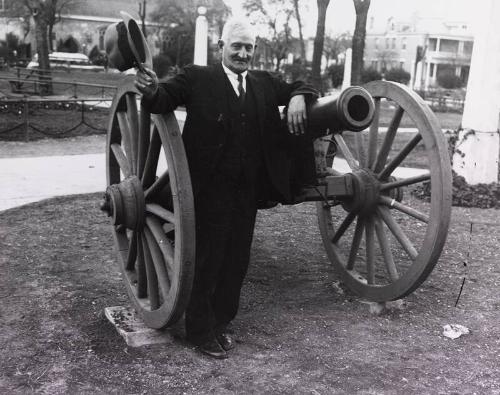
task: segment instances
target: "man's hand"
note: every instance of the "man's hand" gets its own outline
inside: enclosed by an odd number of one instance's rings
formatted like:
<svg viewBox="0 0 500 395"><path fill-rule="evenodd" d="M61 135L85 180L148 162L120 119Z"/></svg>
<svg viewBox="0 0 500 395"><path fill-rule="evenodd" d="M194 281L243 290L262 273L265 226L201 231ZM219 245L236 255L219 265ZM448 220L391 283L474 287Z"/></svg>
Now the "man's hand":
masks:
<svg viewBox="0 0 500 395"><path fill-rule="evenodd" d="M297 135L301 135L306 132L307 118L307 114L305 100L304 95L296 95L291 98L288 106L287 119L288 126L290 133Z"/></svg>
<svg viewBox="0 0 500 395"><path fill-rule="evenodd" d="M150 69L143 65L144 71L139 70L137 71L136 78L134 82L136 87L143 95L146 99L150 99L154 97L158 90L159 83L158 78L155 72L151 69Z"/></svg>

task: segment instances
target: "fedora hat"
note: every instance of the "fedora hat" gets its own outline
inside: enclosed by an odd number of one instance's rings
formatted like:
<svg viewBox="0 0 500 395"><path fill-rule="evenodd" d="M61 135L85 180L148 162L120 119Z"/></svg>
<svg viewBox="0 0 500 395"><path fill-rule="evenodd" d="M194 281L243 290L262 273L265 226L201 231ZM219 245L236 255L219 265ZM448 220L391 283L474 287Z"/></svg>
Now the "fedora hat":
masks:
<svg viewBox="0 0 500 395"><path fill-rule="evenodd" d="M143 63L152 68L152 58L145 38L136 21L128 13L121 11L120 13L123 20L112 24L108 26L105 32L104 39L105 50L107 54L110 66L114 67L121 71L127 70L133 67L137 67L141 69Z"/></svg>

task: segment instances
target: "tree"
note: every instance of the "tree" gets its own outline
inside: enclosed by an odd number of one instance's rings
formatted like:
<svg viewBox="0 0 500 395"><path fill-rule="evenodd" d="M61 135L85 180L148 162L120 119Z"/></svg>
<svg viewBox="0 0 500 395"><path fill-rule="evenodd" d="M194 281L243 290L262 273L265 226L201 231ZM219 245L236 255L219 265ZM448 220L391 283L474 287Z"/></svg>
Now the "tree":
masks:
<svg viewBox="0 0 500 395"><path fill-rule="evenodd" d="M318 10L318 18L317 23L316 36L314 40L313 54L312 67L312 83L318 90L323 91L322 87L321 68L321 64L323 52L325 32L325 22L327 9L329 4L330 0L317 0Z"/></svg>
<svg viewBox="0 0 500 395"><path fill-rule="evenodd" d="M48 36L49 50L52 51L54 50L53 46L53 42L52 38L54 25L61 20L61 14L62 10L68 6L74 0L47 0L45 1L47 9L47 22L48 30L47 34Z"/></svg>
<svg viewBox="0 0 500 395"><path fill-rule="evenodd" d="M353 0L356 14L356 20L354 33L352 43L352 56L351 79L351 85L361 85L361 77L363 69L363 60L365 43L366 29L367 17L370 4L370 0Z"/></svg>
<svg viewBox="0 0 500 395"><path fill-rule="evenodd" d="M171 64L176 64L178 67L193 62L195 25L197 16L197 9L200 3L196 0L157 0L150 15L151 20L155 22L160 23L167 28L163 38L162 53L170 59ZM203 4L207 9L206 15L209 25L216 28L220 34L220 32L229 12L228 8L222 0L206 0Z"/></svg>
<svg viewBox="0 0 500 395"><path fill-rule="evenodd" d="M296 19L297 21L299 33L300 46L301 50L301 59L304 65L305 65L306 59L305 44L303 36L302 25L302 23L300 15L299 4L299 0L293 0Z"/></svg>
<svg viewBox="0 0 500 395"><path fill-rule="evenodd" d="M337 59L339 54L344 53L347 49L351 47L352 41L352 36L348 33L343 33L333 37L329 36L325 36L324 47L323 53L326 58L326 63L328 64L330 59Z"/></svg>
<svg viewBox="0 0 500 395"><path fill-rule="evenodd" d="M257 21L268 29L268 33L265 38L258 37L257 46L259 52L258 57L263 53L266 58L270 54L275 61L275 71L280 71L281 62L288 56L292 48L292 37L290 24L294 13L292 9L287 6L288 4L287 0L269 0L264 3L260 0L246 0L242 6L247 12L248 16L252 15ZM264 62L267 63L267 58Z"/></svg>

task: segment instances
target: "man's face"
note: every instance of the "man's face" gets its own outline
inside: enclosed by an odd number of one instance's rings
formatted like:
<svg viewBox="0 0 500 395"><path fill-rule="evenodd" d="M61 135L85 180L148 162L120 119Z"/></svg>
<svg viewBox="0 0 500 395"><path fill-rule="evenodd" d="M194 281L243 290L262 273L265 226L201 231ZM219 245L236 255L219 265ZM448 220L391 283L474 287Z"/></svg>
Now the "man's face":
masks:
<svg viewBox="0 0 500 395"><path fill-rule="evenodd" d="M222 52L222 56L223 64L235 73L241 73L245 71L249 68L250 62L254 52L254 36L248 32L243 31L235 31L230 37L227 43L223 43Z"/></svg>

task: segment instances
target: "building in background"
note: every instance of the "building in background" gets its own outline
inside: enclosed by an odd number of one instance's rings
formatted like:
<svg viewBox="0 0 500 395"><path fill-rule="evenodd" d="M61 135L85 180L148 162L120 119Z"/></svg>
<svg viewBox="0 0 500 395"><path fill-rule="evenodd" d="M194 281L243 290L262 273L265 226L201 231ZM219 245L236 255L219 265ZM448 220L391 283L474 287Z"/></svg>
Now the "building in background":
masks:
<svg viewBox="0 0 500 395"><path fill-rule="evenodd" d="M470 32L467 23L459 21L447 21L437 18L420 18L416 13L407 21L398 21L391 17L384 21L378 21L373 17L369 18L366 37L364 59L365 67L371 67L381 72L394 68L401 68L411 74L411 86L416 89L426 89L437 86L438 76L442 73L452 73L461 79L464 85L466 85L469 73L473 42L473 37Z"/></svg>

